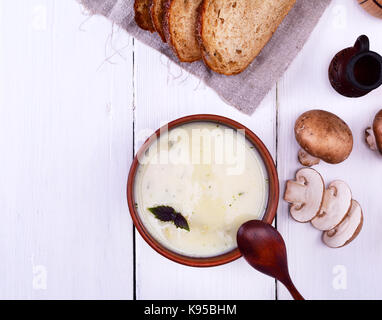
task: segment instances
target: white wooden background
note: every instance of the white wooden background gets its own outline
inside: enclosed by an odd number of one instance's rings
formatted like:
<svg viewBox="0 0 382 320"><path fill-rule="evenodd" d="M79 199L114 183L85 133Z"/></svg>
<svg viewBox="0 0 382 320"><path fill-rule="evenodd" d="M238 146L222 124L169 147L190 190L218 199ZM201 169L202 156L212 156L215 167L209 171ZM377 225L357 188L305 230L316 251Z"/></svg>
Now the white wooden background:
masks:
<svg viewBox="0 0 382 320"><path fill-rule="evenodd" d="M288 248L290 270L296 285L307 299L382 299L382 256L381 225L382 157L368 150L363 141L363 130L382 106L382 88L365 97L354 100L341 97L330 88L326 70L333 55L342 48L352 45L360 34L367 34L375 51L382 52L381 21L362 11L354 0L335 0L325 14L304 49L252 117L244 115L224 103L209 89L156 52L136 41L101 17L88 18L75 0L0 0L0 295L2 299L238 299L289 299L289 295L281 285L251 269L243 259L222 267L206 269L192 269L166 260L152 250L133 229L126 202L125 187L130 163L144 136L164 123L189 114L212 113L230 117L248 126L265 142L277 162L282 191L286 180L292 178L299 167L296 158L298 148L293 135L294 120L303 112L313 108L322 108L338 114L351 126L355 139L355 150L346 162L335 166L320 164L318 168L328 182L338 178L347 181L364 210L365 226L358 239L346 248L335 250L327 248L320 242L320 234L309 225L298 224L288 217L287 205L281 200L277 220L277 227L285 238Z"/></svg>

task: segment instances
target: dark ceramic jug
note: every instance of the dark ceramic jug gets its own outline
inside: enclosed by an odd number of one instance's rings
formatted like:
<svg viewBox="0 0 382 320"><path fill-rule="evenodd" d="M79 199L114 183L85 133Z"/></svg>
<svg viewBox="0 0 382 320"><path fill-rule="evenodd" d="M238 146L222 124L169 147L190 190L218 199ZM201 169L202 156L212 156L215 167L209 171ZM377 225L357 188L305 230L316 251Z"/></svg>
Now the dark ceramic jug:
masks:
<svg viewBox="0 0 382 320"><path fill-rule="evenodd" d="M382 57L375 52L371 51L368 36L362 35L357 40L354 47L347 48L339 52L332 61L329 68L329 79L334 89L341 94L347 97L360 97L365 95L382 85Z"/></svg>

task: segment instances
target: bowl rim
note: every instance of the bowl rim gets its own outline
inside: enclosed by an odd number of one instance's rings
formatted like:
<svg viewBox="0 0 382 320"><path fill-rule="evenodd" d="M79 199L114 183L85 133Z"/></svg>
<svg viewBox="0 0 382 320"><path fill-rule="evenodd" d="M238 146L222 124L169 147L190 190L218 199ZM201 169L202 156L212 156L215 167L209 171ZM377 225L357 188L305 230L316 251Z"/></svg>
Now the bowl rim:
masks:
<svg viewBox="0 0 382 320"><path fill-rule="evenodd" d="M238 259L242 256L238 248L223 254L213 257L189 257L172 251L161 244L148 232L142 222L136 209L134 197L134 185L136 172L139 165L139 158L149 147L152 143L153 139L158 139L160 135L174 128L188 123L197 122L211 122L224 125L233 129L245 131L245 136L254 146L260 155L262 159L268 175L269 182L268 203L262 221L271 224L275 218L278 206L279 198L279 181L276 166L272 157L267 148L257 135L245 126L238 122L222 116L211 114L197 114L183 117L170 122L153 133L140 148L135 156L130 169L127 184L127 197L128 205L131 217L136 228L144 240L157 252L163 256L177 263L188 266L195 267L209 267L218 266L232 262Z"/></svg>

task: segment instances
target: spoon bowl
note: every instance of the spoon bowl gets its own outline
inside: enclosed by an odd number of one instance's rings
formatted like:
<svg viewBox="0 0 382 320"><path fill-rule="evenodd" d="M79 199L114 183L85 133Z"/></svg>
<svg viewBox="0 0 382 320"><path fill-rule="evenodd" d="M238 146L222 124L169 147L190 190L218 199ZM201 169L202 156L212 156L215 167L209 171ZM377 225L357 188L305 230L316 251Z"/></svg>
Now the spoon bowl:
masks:
<svg viewBox="0 0 382 320"><path fill-rule="evenodd" d="M257 270L282 282L288 289L295 300L304 300L304 299L295 287L290 277L287 262L287 253L285 243L279 232L269 224L262 221L252 220L242 225L238 231L237 238L238 248L248 263Z"/></svg>

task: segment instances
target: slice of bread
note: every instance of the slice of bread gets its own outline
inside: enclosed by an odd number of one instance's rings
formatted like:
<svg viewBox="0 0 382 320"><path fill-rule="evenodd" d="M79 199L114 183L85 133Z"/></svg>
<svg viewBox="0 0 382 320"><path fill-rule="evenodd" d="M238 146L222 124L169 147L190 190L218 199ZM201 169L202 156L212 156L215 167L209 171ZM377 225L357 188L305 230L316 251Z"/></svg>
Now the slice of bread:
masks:
<svg viewBox="0 0 382 320"><path fill-rule="evenodd" d="M203 0L199 10L197 30L198 40L202 53L202 57L206 64L213 70L218 73L226 75L232 75L240 73L246 69L252 61L256 58L293 6L296 0Z"/></svg>
<svg viewBox="0 0 382 320"><path fill-rule="evenodd" d="M155 31L151 18L150 12L150 8L152 3L152 0L135 0L134 6L135 14L135 20L138 26L143 29L148 31L153 32Z"/></svg>
<svg viewBox="0 0 382 320"><path fill-rule="evenodd" d="M181 62L193 62L201 59L201 53L196 36L196 27L198 14L197 11L202 0L166 0L165 6L166 8L166 13L163 25L167 42L171 47Z"/></svg>
<svg viewBox="0 0 382 320"><path fill-rule="evenodd" d="M166 40L163 28L163 23L165 12L165 1L167 0L152 0L151 10L151 18L155 29L160 36L164 43Z"/></svg>

